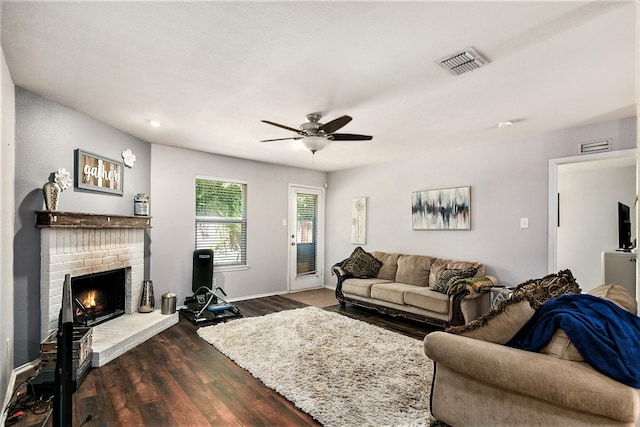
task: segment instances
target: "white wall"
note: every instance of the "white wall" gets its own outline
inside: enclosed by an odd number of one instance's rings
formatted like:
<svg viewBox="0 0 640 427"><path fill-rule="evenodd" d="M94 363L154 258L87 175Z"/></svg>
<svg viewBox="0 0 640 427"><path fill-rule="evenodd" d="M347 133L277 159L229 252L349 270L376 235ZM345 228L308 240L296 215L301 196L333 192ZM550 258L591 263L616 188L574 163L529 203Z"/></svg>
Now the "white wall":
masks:
<svg viewBox="0 0 640 427"><path fill-rule="evenodd" d="M636 128L635 117L622 120L511 139L428 155L419 158L331 173L328 175L327 212L326 278L329 279L328 270L332 264L347 257L354 247L350 242L351 212L351 199L360 196L368 196L367 223L367 244L363 247L369 251L377 250L481 261L486 265L487 273L495 275L505 284L512 285L547 274L548 159L577 155L579 144L602 138L611 138L613 149L635 148ZM471 231L413 231L411 227L410 196L412 191L471 185ZM529 218L529 229L520 229L520 218Z"/></svg>
<svg viewBox="0 0 640 427"><path fill-rule="evenodd" d="M560 195L560 226L557 230L557 264L559 269L570 268L584 292L602 284L601 259L601 252L618 249L617 202L623 202L632 208L635 197L636 166L634 158L633 165L629 166L620 165L616 162L598 162L590 168L585 165L560 165L558 169L558 191ZM633 239L635 236L635 228L632 228Z"/></svg>
<svg viewBox="0 0 640 427"><path fill-rule="evenodd" d="M152 197L150 201L150 209L152 218L151 243L151 279L157 296L169 290L178 294L178 305L183 303L185 297L191 295L192 265L192 255L195 248L195 176L200 175L243 180L247 181L247 249L247 261L250 266L247 270L222 272L213 269L217 285L223 288L230 299L287 292L288 246L288 227L282 225L283 219L288 219L288 183L322 187L326 180L326 174L322 172L293 168L152 144L151 179Z"/></svg>
<svg viewBox="0 0 640 427"><path fill-rule="evenodd" d="M7 390L9 380L14 364L14 312L13 253L14 213L15 156L15 89L5 59L4 54L0 49L0 197L0 259L0 391ZM0 393L0 400L4 399L4 395Z"/></svg>

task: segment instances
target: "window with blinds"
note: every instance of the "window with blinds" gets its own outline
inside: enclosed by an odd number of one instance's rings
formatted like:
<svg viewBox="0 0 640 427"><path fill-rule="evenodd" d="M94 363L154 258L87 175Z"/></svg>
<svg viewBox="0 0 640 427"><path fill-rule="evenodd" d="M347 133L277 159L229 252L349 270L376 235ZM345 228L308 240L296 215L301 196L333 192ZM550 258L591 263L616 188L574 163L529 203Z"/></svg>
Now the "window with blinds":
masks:
<svg viewBox="0 0 640 427"><path fill-rule="evenodd" d="M317 210L318 200L317 195L299 193L297 196L297 220L296 233L297 255L297 275L304 275L316 273L317 247L317 234L318 230L317 223Z"/></svg>
<svg viewBox="0 0 640 427"><path fill-rule="evenodd" d="M212 249L214 253L214 266L246 266L246 214L247 186L244 182L212 179L197 177L196 182L196 249Z"/></svg>

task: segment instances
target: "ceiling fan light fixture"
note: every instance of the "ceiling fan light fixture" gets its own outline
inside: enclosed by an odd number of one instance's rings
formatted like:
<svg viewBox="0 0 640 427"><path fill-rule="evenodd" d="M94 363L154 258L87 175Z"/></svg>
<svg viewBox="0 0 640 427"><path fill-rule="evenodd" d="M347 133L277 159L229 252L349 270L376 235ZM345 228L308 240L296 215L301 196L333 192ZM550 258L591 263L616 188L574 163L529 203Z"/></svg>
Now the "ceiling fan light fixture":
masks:
<svg viewBox="0 0 640 427"><path fill-rule="evenodd" d="M302 145L309 151L313 154L318 151L322 150L328 145L330 141L326 138L318 136L309 136L301 138Z"/></svg>

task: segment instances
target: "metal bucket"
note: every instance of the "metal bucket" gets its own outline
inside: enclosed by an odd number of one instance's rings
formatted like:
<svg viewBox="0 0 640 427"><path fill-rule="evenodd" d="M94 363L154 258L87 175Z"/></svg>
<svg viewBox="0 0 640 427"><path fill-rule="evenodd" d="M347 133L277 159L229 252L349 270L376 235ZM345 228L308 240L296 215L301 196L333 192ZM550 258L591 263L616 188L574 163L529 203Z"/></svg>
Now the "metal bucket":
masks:
<svg viewBox="0 0 640 427"><path fill-rule="evenodd" d="M167 292L161 295L161 314L168 315L172 314L176 312L176 299L177 295L172 292Z"/></svg>

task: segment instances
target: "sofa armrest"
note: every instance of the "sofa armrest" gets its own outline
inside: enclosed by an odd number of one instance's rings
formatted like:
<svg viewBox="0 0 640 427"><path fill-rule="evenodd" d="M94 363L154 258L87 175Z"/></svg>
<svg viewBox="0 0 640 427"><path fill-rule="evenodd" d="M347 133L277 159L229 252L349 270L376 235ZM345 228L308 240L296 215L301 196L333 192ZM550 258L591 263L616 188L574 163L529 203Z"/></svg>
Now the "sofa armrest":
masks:
<svg viewBox="0 0 640 427"><path fill-rule="evenodd" d="M463 375L471 377L483 383L516 393L527 395L559 406L600 415L614 419L634 422L640 414L640 395L638 391L597 372L586 363L559 359L539 353L529 352L479 340L443 332L434 332L425 336L424 343L425 354L435 362Z"/></svg>
<svg viewBox="0 0 640 427"><path fill-rule="evenodd" d="M335 274L337 278L336 291L336 297L341 303L344 297L342 291L342 285L345 280L354 276L344 271L341 267L346 260L344 260L334 264L331 268L332 274Z"/></svg>

